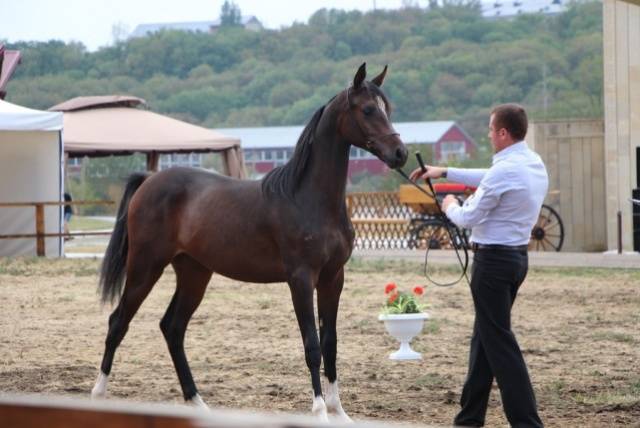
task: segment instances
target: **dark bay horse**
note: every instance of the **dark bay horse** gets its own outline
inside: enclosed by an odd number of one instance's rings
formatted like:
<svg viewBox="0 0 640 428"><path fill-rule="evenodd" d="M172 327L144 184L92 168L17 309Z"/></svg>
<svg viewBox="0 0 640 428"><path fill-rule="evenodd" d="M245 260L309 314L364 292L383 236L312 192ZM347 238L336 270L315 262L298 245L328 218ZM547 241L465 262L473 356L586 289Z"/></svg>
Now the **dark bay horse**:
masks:
<svg viewBox="0 0 640 428"><path fill-rule="evenodd" d="M102 265L100 284L103 301L114 301L120 296L119 303L109 318L105 350L99 375L92 392L93 397L105 396L115 351L125 336L131 320L167 265L173 265L177 280L176 290L160 323L186 401L206 407L197 390L186 357L183 344L187 324L201 301L213 272L238 280L259 283L288 282L303 342L306 362L310 372L314 397L311 411L326 421L328 410L348 420L339 400L336 367L336 319L344 277L344 266L352 251L354 234L345 204L345 194L349 153L352 145L368 150L393 169L406 163L407 151L388 119L389 102L380 90L388 68L369 82L365 81L366 69L363 63L355 75L352 86L342 91L316 112L302 133L290 162L272 171L260 181L237 180L196 169L172 168L149 176L135 175L130 178L118 210L117 221ZM320 368L322 358L328 383L325 402L321 391ZM314 312L314 289L317 295L320 338L317 333Z"/></svg>

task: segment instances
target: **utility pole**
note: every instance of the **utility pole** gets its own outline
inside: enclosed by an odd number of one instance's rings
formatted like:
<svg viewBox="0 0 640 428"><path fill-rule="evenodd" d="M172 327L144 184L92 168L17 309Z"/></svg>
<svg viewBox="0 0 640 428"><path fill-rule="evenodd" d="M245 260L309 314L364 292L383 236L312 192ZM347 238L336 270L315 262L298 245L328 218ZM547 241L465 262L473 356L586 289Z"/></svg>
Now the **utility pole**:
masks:
<svg viewBox="0 0 640 428"><path fill-rule="evenodd" d="M547 82L547 66L545 61L543 64L543 109L545 118L547 118L548 104Z"/></svg>

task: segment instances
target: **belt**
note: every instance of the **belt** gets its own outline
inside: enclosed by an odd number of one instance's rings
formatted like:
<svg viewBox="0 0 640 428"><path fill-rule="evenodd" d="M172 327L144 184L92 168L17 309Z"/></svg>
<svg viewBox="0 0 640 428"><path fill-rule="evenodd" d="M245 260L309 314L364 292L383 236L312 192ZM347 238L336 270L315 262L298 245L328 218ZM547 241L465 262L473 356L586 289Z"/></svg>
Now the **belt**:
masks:
<svg viewBox="0 0 640 428"><path fill-rule="evenodd" d="M512 251L517 251L519 252L528 250L528 245L511 246L507 245L495 244L485 244L471 243L471 249L475 252L479 250L489 250Z"/></svg>

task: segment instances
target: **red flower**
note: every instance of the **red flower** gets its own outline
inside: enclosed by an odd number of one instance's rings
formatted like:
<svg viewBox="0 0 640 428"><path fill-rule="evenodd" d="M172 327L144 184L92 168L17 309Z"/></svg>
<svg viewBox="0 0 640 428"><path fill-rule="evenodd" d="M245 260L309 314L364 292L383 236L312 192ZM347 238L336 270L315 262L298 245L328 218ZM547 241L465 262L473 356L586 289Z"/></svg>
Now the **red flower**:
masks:
<svg viewBox="0 0 640 428"><path fill-rule="evenodd" d="M416 296L420 296L424 294L424 287L419 285L413 288L413 292Z"/></svg>
<svg viewBox="0 0 640 428"><path fill-rule="evenodd" d="M390 304L394 303L397 298L398 298L399 294L400 293L395 292L389 296L388 303Z"/></svg>
<svg viewBox="0 0 640 428"><path fill-rule="evenodd" d="M385 287L385 294L388 294L392 292L397 289L397 287L395 283L387 283Z"/></svg>

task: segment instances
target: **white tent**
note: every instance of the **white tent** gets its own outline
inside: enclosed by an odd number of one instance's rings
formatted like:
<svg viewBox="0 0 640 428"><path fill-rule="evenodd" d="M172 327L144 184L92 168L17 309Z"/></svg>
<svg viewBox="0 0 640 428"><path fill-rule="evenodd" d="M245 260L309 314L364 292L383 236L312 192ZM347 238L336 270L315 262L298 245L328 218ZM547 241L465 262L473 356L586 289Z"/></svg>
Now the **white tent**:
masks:
<svg viewBox="0 0 640 428"><path fill-rule="evenodd" d="M63 114L58 112L45 112L26 108L0 100L0 204L23 202L50 202L63 200L63 147L62 138ZM8 207L0 206L0 235L32 234L36 232L35 206ZM15 239L0 239L0 257L30 255L36 255L36 238L17 238ZM45 233L60 233L63 229L63 206L45 205ZM58 237L45 238L45 251L47 256L55 257L63 255L63 240Z"/></svg>

